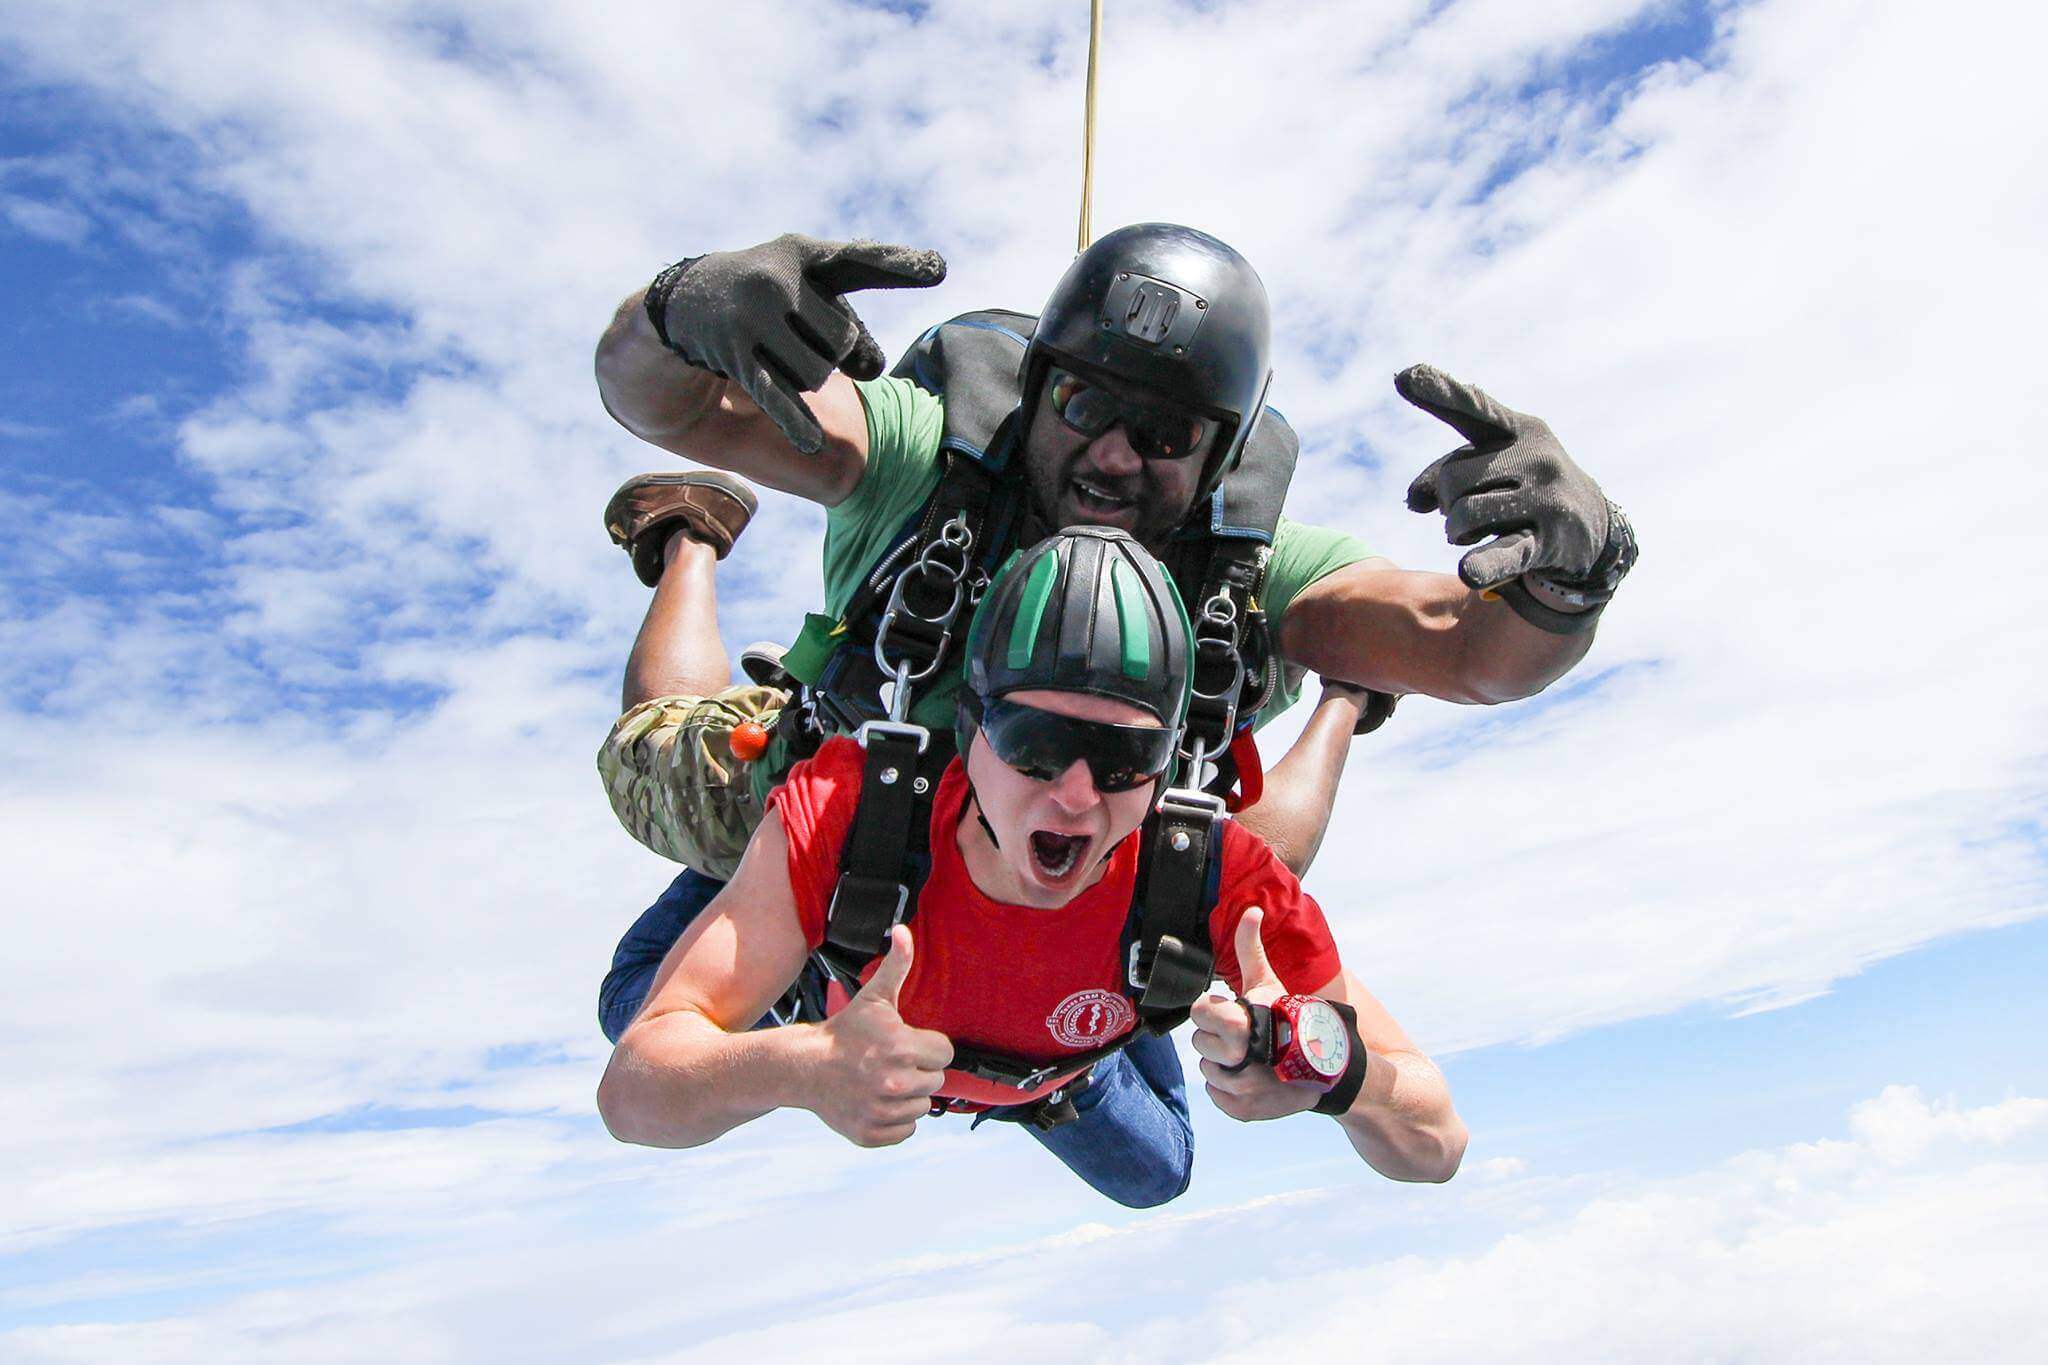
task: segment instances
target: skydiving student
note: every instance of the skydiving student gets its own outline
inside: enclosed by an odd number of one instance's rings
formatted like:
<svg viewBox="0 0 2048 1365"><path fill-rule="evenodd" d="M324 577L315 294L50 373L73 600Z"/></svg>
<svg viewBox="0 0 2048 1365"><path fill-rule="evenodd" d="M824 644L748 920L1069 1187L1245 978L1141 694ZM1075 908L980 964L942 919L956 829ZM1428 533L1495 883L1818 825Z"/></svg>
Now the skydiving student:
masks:
<svg viewBox="0 0 2048 1365"><path fill-rule="evenodd" d="M623 714L599 756L615 810L641 841L689 866L623 937L600 995L600 1022L614 1041L638 1011L663 955L731 873L773 787L803 743L883 715L881 657L919 664L912 715L940 734L949 725L970 598L1011 552L1064 525L1122 528L1165 559L1202 626L1201 660L1236 665L1243 683L1203 681L1189 730L1207 758L1239 756L1243 730L1290 706L1305 670L1391 698L1409 692L1480 704L1531 695L1571 668L1589 647L1594 623L1636 554L1630 526L1542 423L1424 365L1396 377L1401 396L1455 427L1467 443L1427 467L1408 489L1412 509L1444 511L1448 539L1469 547L1458 576L1399 570L1351 536L1278 516L1293 461L1292 433L1264 404L1272 368L1265 287L1241 255L1206 233L1163 223L1108 233L1073 262L1039 315L975 314L926 334L904 376L879 377L882 353L842 296L860 288L930 287L945 273L936 253L788 235L756 247L678 261L625 301L597 348L597 380L608 411L643 440L826 506L825 604L783 661L812 701L798 714L781 690L728 686L710 601L710 573L755 508L744 484L713 472L648 475L627 482L607 511L607 525L656 594L628 664ZM1358 696L1336 692L1242 819L1299 872L1321 839ZM913 606L931 566L957 572L959 620ZM728 738L748 721L770 724L775 742L755 763L735 764ZM1163 1045L1153 1056L1162 1072L1179 1064Z"/></svg>
<svg viewBox="0 0 2048 1365"><path fill-rule="evenodd" d="M848 737L831 738L775 791L735 873L668 953L644 1008L619 1040L597 1096L606 1124L621 1140L673 1148L699 1145L778 1107L806 1108L851 1142L872 1147L905 1141L922 1118L944 1111L1014 1115L1065 1108L1046 1144L1096 1188L1129 1204L1157 1203L1184 1190L1192 1167L1184 1095L1139 1076L1121 1045L1177 1022L1126 969L1152 953L1157 977L1176 948L1139 923L1146 876L1156 877L1175 827L1148 815L1175 802L1163 790L1188 723L1194 638L1177 590L1159 564L1122 530L1074 527L1025 551L998 575L974 621L954 717L958 750L925 796L909 797L923 764L898 769ZM1364 1161L1392 1179L1443 1181L1456 1171L1467 1139L1441 1074L1340 960L1319 907L1263 844L1233 821L1215 824L1213 891L1196 910L1202 984L1210 962L1237 995L1188 995L1207 1093L1227 1115L1251 1122L1315 1110L1334 1117ZM848 846L874 838L871 810L897 801L928 849L908 913L852 953L844 929ZM819 1021L755 1028L810 956L832 979Z"/></svg>

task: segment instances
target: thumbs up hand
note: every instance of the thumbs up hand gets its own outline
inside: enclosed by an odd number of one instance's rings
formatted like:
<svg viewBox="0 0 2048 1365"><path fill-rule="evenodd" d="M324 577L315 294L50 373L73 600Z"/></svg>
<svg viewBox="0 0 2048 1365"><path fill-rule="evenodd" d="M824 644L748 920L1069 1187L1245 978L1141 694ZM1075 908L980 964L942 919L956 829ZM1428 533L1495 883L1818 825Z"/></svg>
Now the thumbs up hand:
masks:
<svg viewBox="0 0 2048 1365"><path fill-rule="evenodd" d="M1236 1000L1212 994L1195 1003L1190 1015L1197 1028L1192 1040L1211 1101L1226 1114L1241 1121L1269 1120L1309 1110L1320 1096L1316 1091L1279 1080L1266 1059L1253 1059L1248 1055L1252 1044L1250 1004L1269 1005L1287 990L1266 954L1262 937L1263 911L1251 906L1241 916L1234 939L1243 993Z"/></svg>
<svg viewBox="0 0 2048 1365"><path fill-rule="evenodd" d="M868 981L844 1008L817 1027L827 1044L809 1107L831 1128L859 1146L872 1147L898 1144L910 1136L917 1121L929 1113L929 1100L943 1082L943 1072L954 1056L951 1042L943 1033L909 1026L898 1011L898 999L913 964L914 950L910 928L900 925L892 929L888 953Z"/></svg>

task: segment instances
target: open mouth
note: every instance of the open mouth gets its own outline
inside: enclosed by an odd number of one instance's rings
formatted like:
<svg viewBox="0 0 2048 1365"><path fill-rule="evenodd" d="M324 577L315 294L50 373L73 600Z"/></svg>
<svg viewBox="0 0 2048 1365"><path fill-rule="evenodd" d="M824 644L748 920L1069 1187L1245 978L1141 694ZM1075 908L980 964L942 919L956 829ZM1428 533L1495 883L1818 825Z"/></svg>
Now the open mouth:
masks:
<svg viewBox="0 0 2048 1365"><path fill-rule="evenodd" d="M1041 877L1048 881L1058 881L1074 871L1081 855L1091 840L1088 835L1068 835L1046 830L1032 832L1029 842L1034 865Z"/></svg>
<svg viewBox="0 0 2048 1365"><path fill-rule="evenodd" d="M1082 511L1093 516L1112 517L1131 510L1137 503L1137 498L1118 496L1093 481L1077 477L1068 481L1075 504Z"/></svg>

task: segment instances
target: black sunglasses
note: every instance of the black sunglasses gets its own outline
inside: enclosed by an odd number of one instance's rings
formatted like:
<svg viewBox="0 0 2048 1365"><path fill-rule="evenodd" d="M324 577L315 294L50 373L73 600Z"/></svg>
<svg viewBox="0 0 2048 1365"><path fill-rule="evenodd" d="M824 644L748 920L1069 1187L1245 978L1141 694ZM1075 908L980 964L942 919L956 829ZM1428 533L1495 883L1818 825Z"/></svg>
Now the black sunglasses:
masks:
<svg viewBox="0 0 2048 1365"><path fill-rule="evenodd" d="M1194 452L1201 444L1212 424L1211 420L1170 404L1125 397L1063 369L1052 369L1048 385L1048 399L1054 411L1069 428L1092 439L1120 424L1134 451L1143 459L1180 459Z"/></svg>
<svg viewBox="0 0 2048 1365"><path fill-rule="evenodd" d="M1085 759L1096 789L1105 795L1133 790L1164 775L1175 756L1177 734L1172 729L1081 720L998 699L981 703L980 729L996 758L1032 780L1053 781L1076 761Z"/></svg>

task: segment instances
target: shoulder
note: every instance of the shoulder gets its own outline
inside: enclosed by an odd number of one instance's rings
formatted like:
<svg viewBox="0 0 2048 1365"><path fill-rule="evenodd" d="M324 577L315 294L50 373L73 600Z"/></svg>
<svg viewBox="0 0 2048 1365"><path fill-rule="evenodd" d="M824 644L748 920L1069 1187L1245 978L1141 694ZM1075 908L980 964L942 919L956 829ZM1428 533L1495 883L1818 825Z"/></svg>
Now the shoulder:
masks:
<svg viewBox="0 0 2048 1365"><path fill-rule="evenodd" d="M769 797L770 808L781 811L784 826L792 841L808 838L833 821L832 817L841 814L849 821L861 788L864 754L859 744L852 738L839 736L828 739L814 755L794 765Z"/></svg>
<svg viewBox="0 0 2048 1365"><path fill-rule="evenodd" d="M943 400L909 380L886 375L874 380L856 381L855 385L866 411L869 441L867 461L861 480L847 501L856 504L856 510L887 501L894 486L934 465L943 431Z"/></svg>
<svg viewBox="0 0 2048 1365"><path fill-rule="evenodd" d="M837 736L827 741L816 754L793 767L785 781L770 795L769 810L778 816L787 845L785 864L799 923L811 948L822 941L833 885L836 881L840 855L853 821L863 775L863 751L854 740Z"/></svg>
<svg viewBox="0 0 2048 1365"><path fill-rule="evenodd" d="M1335 529L1292 521L1284 516L1277 523L1260 599L1270 619L1279 620L1294 597L1303 589L1342 568L1376 557L1370 546L1356 536Z"/></svg>
<svg viewBox="0 0 2048 1365"><path fill-rule="evenodd" d="M1241 987L1235 947L1238 924L1247 908L1258 905L1263 911L1263 939L1269 957L1290 990L1312 991L1335 976L1342 966L1337 947L1319 904L1262 840L1234 820L1224 823L1217 904L1211 914L1211 935L1218 974L1235 988Z"/></svg>
<svg viewBox="0 0 2048 1365"><path fill-rule="evenodd" d="M943 405L938 398L906 380L887 376L855 384L867 409L869 446L865 467L851 493L827 511L824 566L828 612L835 615L845 608L861 580L871 572L900 530L916 515L940 480L939 446L943 430Z"/></svg>

